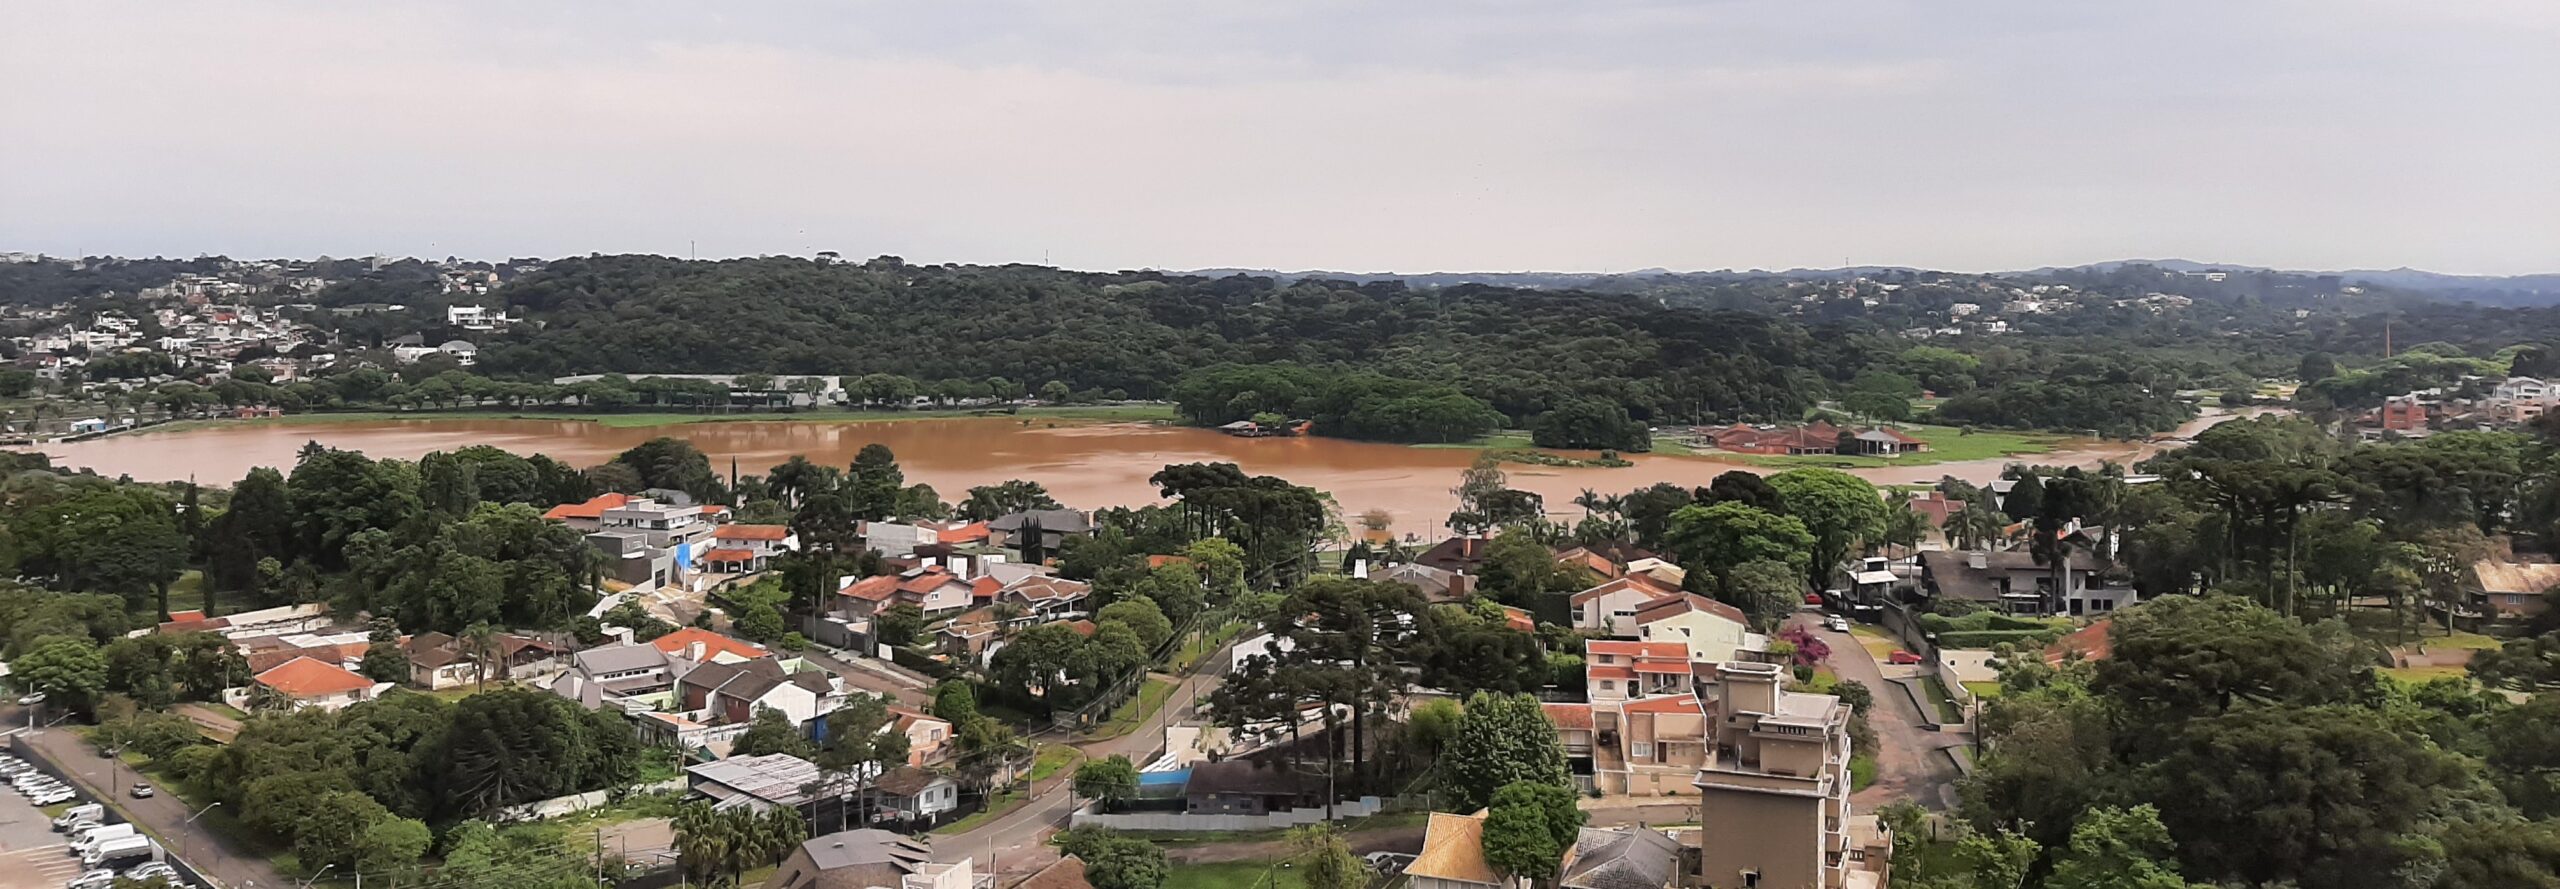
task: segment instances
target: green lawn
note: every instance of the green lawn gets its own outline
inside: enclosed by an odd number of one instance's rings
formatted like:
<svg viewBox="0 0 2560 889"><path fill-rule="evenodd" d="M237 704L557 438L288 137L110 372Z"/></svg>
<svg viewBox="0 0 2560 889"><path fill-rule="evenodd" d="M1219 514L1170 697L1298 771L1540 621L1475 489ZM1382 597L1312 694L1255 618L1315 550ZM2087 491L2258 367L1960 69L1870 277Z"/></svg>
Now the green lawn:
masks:
<svg viewBox="0 0 2560 889"><path fill-rule="evenodd" d="M1879 772L1879 766L1872 754L1863 752L1852 757L1850 765L1853 792L1867 788L1877 780Z"/></svg>
<svg viewBox="0 0 2560 889"><path fill-rule="evenodd" d="M168 595L168 608L173 612L202 609L204 600L203 571L195 569L188 569L183 571L178 579L170 584Z"/></svg>
<svg viewBox="0 0 2560 889"><path fill-rule="evenodd" d="M1962 685L1978 698L1987 699L1997 698L2003 693L2000 683L1996 681L1977 680L1963 682Z"/></svg>
<svg viewBox="0 0 2560 889"><path fill-rule="evenodd" d="M1277 862L1263 861L1222 862L1170 865L1161 889L1304 889L1304 879L1295 869L1276 867Z"/></svg>
<svg viewBox="0 0 2560 889"><path fill-rule="evenodd" d="M1174 689L1174 682L1165 679L1151 676L1145 680L1138 693L1116 707L1108 720L1097 726L1085 736L1085 740L1098 740L1122 736L1134 731L1154 717Z"/></svg>
<svg viewBox="0 0 2560 889"><path fill-rule="evenodd" d="M1244 621L1231 621L1208 632L1191 636L1176 654L1171 668L1178 673L1187 673L1204 656L1233 637L1247 626ZM1339 559L1323 560L1338 565Z"/></svg>
<svg viewBox="0 0 2560 889"><path fill-rule="evenodd" d="M1886 663L1891 653L1900 649L1900 642L1880 627L1864 624L1852 625L1851 633L1868 652L1875 662L1882 664Z"/></svg>
<svg viewBox="0 0 2560 889"><path fill-rule="evenodd" d="M1962 715L1952 700L1950 694L1936 675L1930 674L1921 677L1924 696L1928 698L1937 711L1940 724L1951 724L1962 721Z"/></svg>
<svg viewBox="0 0 2560 889"><path fill-rule="evenodd" d="M1005 791L991 798L983 810L935 828L930 833L947 835L963 833L1009 813L1028 802L1019 792Z"/></svg>
<svg viewBox="0 0 2560 889"><path fill-rule="evenodd" d="M2386 678L2409 685L2421 685L2439 678L2462 678L2468 675L2466 666L2417 666L2385 668L2378 672Z"/></svg>
<svg viewBox="0 0 2560 889"><path fill-rule="evenodd" d="M1784 467L1822 466L1848 468L1866 468L1995 459L2009 456L2050 452L2065 436L2048 433L1979 429L1967 435L1960 427L1919 425L1902 428L1905 432L1928 443L1928 450L1893 458L1847 455L1751 455L1704 451L1707 455L1760 465Z"/></svg>
<svg viewBox="0 0 2560 889"><path fill-rule="evenodd" d="M1412 447L1430 449L1535 449L1529 431L1507 429L1496 431L1466 442L1417 444Z"/></svg>
<svg viewBox="0 0 2560 889"><path fill-rule="evenodd" d="M1073 766L1083 758L1081 751L1074 747L1062 743L1042 747L1028 773L1028 780L1035 784Z"/></svg>
<svg viewBox="0 0 2560 889"><path fill-rule="evenodd" d="M616 428L649 427L711 422L872 422L932 419L979 418L1021 420L1084 420L1130 422L1174 421L1178 418L1171 405L1162 404L1026 407L1012 413L975 409L931 409L896 411L866 411L823 409L792 412L667 412L603 413L554 408L477 408L406 411L358 411L301 413L272 418L188 421L155 427L152 431L173 431L213 424L249 423L299 425L396 420L461 419L524 419L589 421Z"/></svg>

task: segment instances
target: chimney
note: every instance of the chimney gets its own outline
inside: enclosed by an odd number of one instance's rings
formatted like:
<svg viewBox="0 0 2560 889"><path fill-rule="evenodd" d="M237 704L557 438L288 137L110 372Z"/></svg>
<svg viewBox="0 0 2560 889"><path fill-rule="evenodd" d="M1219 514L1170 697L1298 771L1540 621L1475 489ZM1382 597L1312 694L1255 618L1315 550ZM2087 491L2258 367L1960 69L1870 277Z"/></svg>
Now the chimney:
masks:
<svg viewBox="0 0 2560 889"><path fill-rule="evenodd" d="M689 660L699 661L703 660L706 652L706 642L696 641L687 644L687 656Z"/></svg>
<svg viewBox="0 0 2560 889"><path fill-rule="evenodd" d="M1968 566L1973 569L1980 570L1987 568L1987 553L1982 551L1972 551L1967 554L1966 558Z"/></svg>

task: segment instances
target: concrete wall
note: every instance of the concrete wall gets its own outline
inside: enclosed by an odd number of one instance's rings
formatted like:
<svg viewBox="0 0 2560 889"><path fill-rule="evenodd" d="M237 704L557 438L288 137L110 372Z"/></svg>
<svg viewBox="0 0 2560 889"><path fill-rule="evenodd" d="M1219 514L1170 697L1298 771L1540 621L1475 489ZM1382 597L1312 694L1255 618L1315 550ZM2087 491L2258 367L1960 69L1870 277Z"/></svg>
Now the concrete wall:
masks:
<svg viewBox="0 0 2560 889"><path fill-rule="evenodd" d="M1280 829L1325 821L1325 808L1316 807L1253 815L1202 815L1179 813L1133 813L1105 814L1094 812L1089 805L1072 813L1071 826L1097 825L1128 831L1246 831ZM1333 811L1337 818L1366 817L1383 809L1384 801L1377 796L1338 803Z"/></svg>

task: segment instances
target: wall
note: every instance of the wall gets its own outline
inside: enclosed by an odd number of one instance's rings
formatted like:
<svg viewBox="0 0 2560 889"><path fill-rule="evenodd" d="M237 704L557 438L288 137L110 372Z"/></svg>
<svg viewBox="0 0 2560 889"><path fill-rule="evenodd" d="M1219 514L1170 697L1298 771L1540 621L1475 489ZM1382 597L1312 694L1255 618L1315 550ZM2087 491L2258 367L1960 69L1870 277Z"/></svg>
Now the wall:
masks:
<svg viewBox="0 0 2560 889"><path fill-rule="evenodd" d="M1137 813L1103 814L1095 812L1088 806L1075 811L1071 817L1071 826L1097 825L1128 831L1245 831L1278 829L1324 822L1325 808L1317 807L1254 815L1200 815L1177 813ZM1384 809L1384 800L1373 796L1340 803L1333 807L1336 818L1365 817Z"/></svg>
<svg viewBox="0 0 2560 889"><path fill-rule="evenodd" d="M601 806L623 791L601 790L522 804L501 810L499 819L503 821L536 820L560 817ZM665 792L680 793L686 790L686 780L679 778L633 788L629 792L640 793Z"/></svg>

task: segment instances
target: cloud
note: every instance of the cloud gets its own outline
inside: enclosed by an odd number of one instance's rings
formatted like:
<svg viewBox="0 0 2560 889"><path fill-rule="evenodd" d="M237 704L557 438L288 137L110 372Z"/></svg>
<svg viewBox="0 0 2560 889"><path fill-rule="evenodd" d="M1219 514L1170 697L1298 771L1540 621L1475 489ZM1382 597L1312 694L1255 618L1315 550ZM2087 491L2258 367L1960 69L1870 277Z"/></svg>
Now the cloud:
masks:
<svg viewBox="0 0 2560 889"><path fill-rule="evenodd" d="M0 44L1 112L32 125L0 144L0 244L16 249L275 255L389 253L489 256L635 251L898 253L920 261L1050 261L1080 267L1252 265L1396 270L1830 265L1843 259L1979 269L2166 253L2300 266L2429 265L2465 272L2547 267L2560 234L2559 123L2524 109L2560 106L2560 65L2532 48L2552 19L2530 5L2361 3L2324 18L2303 8L1995 3L1958 16L1935 4L1590 3L1178 4L1133 1L1087 4L484 6L80 4L27 14Z"/></svg>

